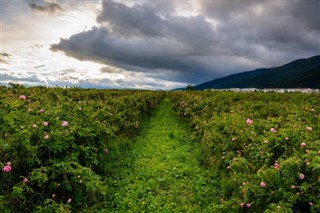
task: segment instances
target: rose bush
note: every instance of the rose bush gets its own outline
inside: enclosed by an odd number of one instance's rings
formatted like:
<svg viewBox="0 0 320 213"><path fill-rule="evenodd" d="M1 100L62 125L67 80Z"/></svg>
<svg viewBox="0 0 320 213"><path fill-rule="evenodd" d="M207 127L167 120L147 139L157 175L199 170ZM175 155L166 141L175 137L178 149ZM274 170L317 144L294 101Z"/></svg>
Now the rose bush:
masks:
<svg viewBox="0 0 320 213"><path fill-rule="evenodd" d="M0 87L0 166L2 170L0 177L0 211L5 212L9 211L18 212L22 210L26 212L34 211L51 212L66 210L79 211L93 206L104 201L108 187L103 175L104 166L99 163L102 158L108 157L105 151L108 147L108 142L114 138L134 136L139 130L138 124L143 117L149 115L151 111L163 97L164 93L160 92L115 90L102 90L70 88L72 89L36 87L31 88L17 87Z"/></svg>
<svg viewBox="0 0 320 213"><path fill-rule="evenodd" d="M254 212L320 212L320 158L319 154L320 146L320 94L303 94L299 93L287 94L271 93L267 94L261 93L218 92L208 91L206 92L171 92L171 98L175 105L175 109L180 116L188 122L193 130L194 140L201 143L203 148L202 160L213 173L213 177L219 180L219 185L212 187L223 202L213 205L222 212L226 211L237 212L245 211Z"/></svg>

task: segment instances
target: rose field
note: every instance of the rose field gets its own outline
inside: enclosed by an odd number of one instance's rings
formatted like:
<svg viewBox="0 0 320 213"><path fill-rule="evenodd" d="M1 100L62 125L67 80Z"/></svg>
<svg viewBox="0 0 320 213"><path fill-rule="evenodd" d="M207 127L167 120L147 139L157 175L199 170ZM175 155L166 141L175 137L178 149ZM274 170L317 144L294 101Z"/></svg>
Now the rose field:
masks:
<svg viewBox="0 0 320 213"><path fill-rule="evenodd" d="M8 87L0 87L0 212L267 212L320 212L320 94L282 93L247 93L208 91L195 92L189 91L99 90L94 89L33 87L27 88L15 84Z"/></svg>

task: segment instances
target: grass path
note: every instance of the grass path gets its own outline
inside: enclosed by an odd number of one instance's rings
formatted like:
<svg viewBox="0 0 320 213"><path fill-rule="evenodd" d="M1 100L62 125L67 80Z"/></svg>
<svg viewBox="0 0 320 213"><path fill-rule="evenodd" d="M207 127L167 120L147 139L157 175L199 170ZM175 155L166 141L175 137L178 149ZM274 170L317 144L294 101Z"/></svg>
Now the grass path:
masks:
<svg viewBox="0 0 320 213"><path fill-rule="evenodd" d="M200 167L198 162L200 151L199 145L191 143L190 134L187 128L179 121L168 98L165 98L156 110L149 122L142 127L141 134L132 142L124 141L120 142L118 141L110 151L109 176L109 186L108 203L105 208L106 212L202 212L215 198L211 187L213 183L208 176L208 171Z"/></svg>

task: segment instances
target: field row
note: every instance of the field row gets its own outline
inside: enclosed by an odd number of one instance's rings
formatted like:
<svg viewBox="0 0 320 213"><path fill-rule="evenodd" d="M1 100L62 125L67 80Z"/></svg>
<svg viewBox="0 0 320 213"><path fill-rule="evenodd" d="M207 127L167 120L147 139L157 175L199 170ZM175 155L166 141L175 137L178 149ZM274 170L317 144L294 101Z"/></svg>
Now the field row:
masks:
<svg viewBox="0 0 320 213"><path fill-rule="evenodd" d="M207 92L175 92L171 96L178 114L184 119L190 123L195 141L201 142L203 150L203 162L209 166L214 176L220 183L212 188L221 199L220 203L215 204L215 212L238 212L242 211L263 212L293 212L293 208L297 212L320 212L320 206L320 94L274 94L219 92Z"/></svg>
<svg viewBox="0 0 320 213"><path fill-rule="evenodd" d="M135 136L140 127L141 119L149 115L163 97L164 93L143 91L107 91L91 90L48 88L41 87L31 88L10 88L0 87L0 166L2 170L0 177L0 210L8 212L28 212L36 210L40 212L51 212L72 210L77 211L87 208L92 208L105 200L105 196L108 189L103 177L104 167L101 163L108 153L108 141L118 137L130 137Z"/></svg>

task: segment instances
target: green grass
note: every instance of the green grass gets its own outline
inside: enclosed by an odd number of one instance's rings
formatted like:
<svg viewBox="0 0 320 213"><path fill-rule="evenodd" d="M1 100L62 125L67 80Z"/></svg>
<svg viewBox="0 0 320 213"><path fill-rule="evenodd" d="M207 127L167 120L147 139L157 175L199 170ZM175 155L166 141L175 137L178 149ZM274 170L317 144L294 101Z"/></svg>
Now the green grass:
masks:
<svg viewBox="0 0 320 213"><path fill-rule="evenodd" d="M156 110L150 120L144 124L141 130L141 134L133 140L125 139L118 141L114 141L110 146L110 150L106 163L106 179L109 180L108 201L100 211L107 212L199 212L204 210L217 198L214 194L213 187L213 180L209 176L209 171L201 167L198 160L201 154L200 145L192 142L188 129L177 117L168 98L165 98Z"/></svg>

